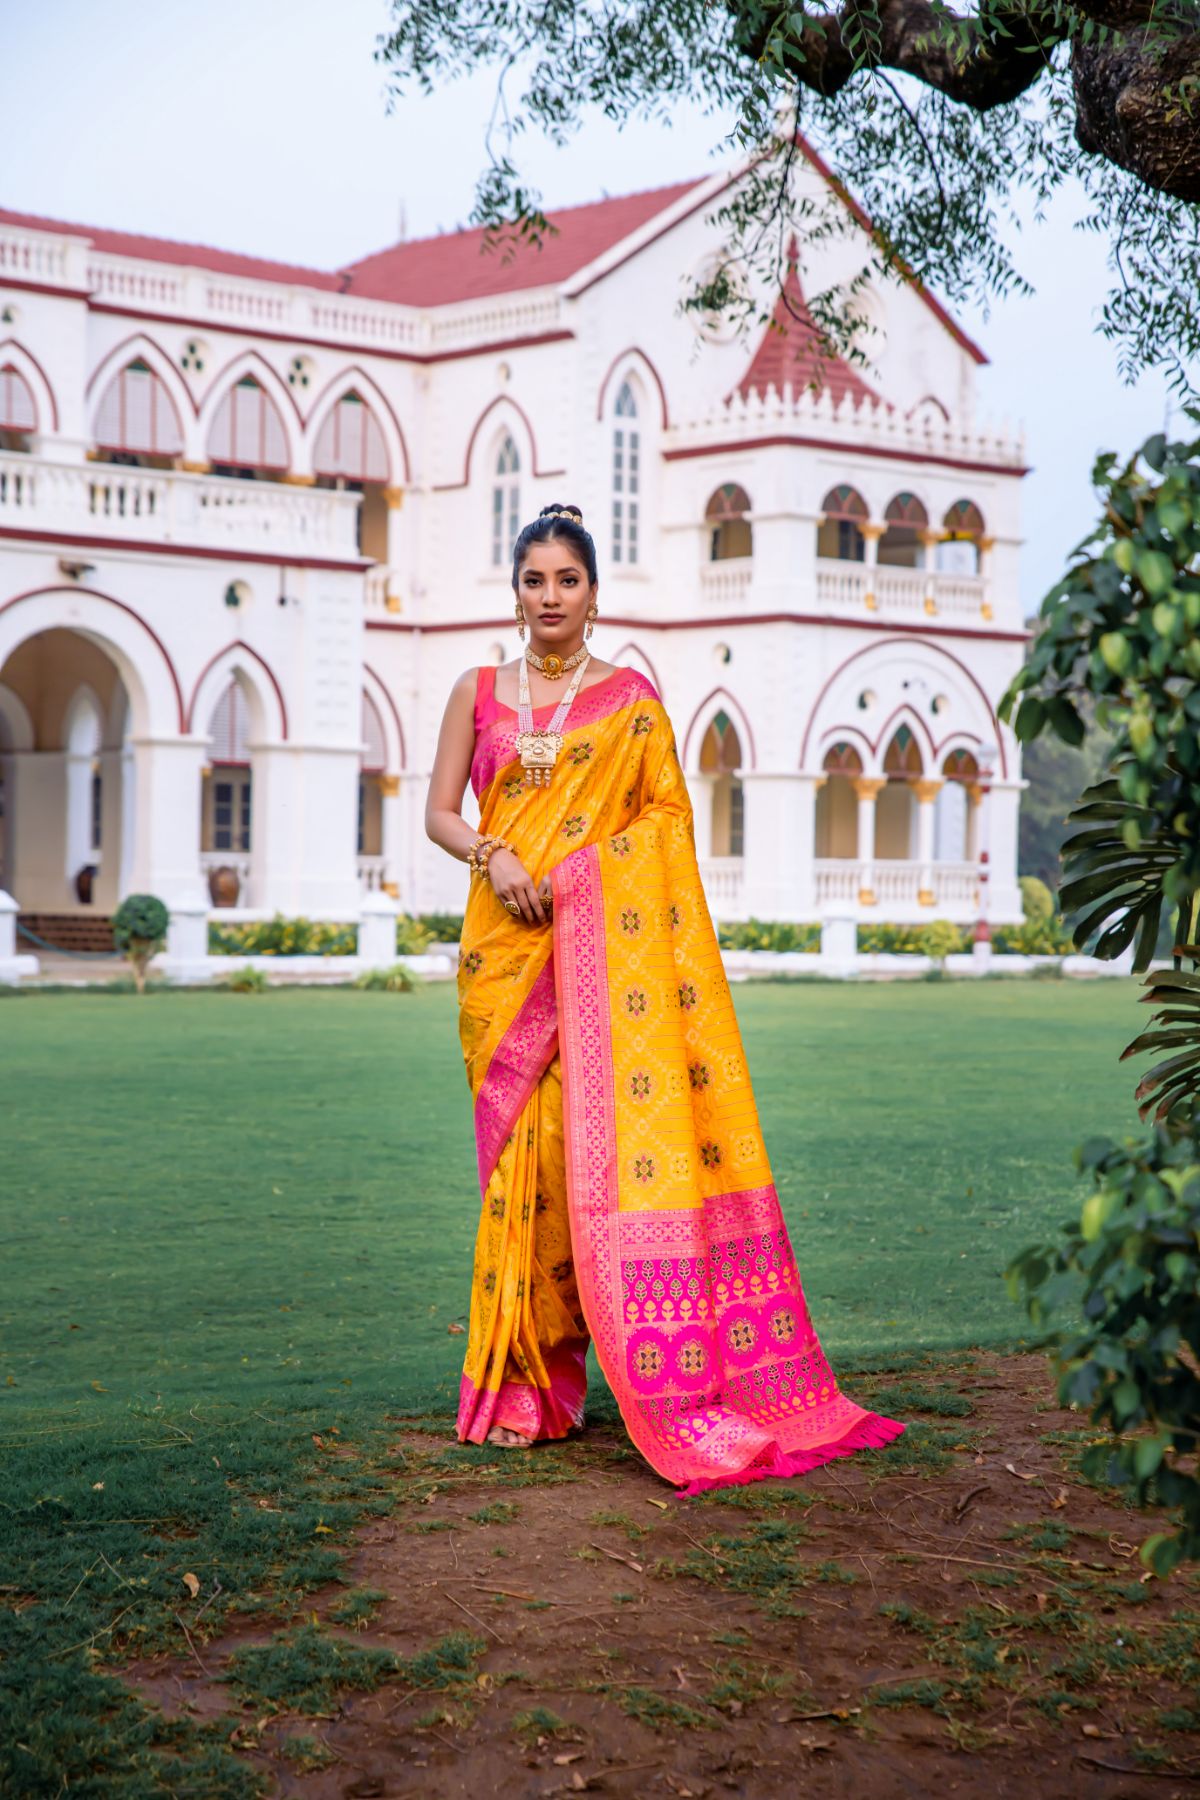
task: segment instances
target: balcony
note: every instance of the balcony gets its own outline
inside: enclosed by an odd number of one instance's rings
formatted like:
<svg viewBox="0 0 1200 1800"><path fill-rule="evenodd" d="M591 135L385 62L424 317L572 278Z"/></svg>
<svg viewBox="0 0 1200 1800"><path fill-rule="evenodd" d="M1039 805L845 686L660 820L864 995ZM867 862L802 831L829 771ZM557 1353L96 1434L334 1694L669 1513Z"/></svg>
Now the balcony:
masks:
<svg viewBox="0 0 1200 1800"><path fill-rule="evenodd" d="M360 560L357 539L358 496L350 493L233 478L144 469L94 462L74 464L49 462L34 455L0 455L0 526L8 530L192 548L253 553L288 560Z"/></svg>
<svg viewBox="0 0 1200 1800"><path fill-rule="evenodd" d="M835 614L872 614L887 619L904 619L914 622L927 618L945 617L960 622L985 622L991 617L987 580L981 575L946 574L936 571L817 558L817 597L819 609Z"/></svg>
<svg viewBox="0 0 1200 1800"><path fill-rule="evenodd" d="M742 900L744 884L744 861L742 857L729 856L700 859L698 866L709 908L716 920L736 919L742 916Z"/></svg>
<svg viewBox="0 0 1200 1800"><path fill-rule="evenodd" d="M700 571L700 589L703 602L718 611L743 611L750 592L753 573L753 559L748 556L702 564Z"/></svg>
<svg viewBox="0 0 1200 1800"><path fill-rule="evenodd" d="M926 923L937 917L964 924L978 917L978 867L975 863L927 862L882 858L866 861L849 858L817 859L813 865L816 909L822 917L833 911L848 910L866 924L875 918L896 922Z"/></svg>

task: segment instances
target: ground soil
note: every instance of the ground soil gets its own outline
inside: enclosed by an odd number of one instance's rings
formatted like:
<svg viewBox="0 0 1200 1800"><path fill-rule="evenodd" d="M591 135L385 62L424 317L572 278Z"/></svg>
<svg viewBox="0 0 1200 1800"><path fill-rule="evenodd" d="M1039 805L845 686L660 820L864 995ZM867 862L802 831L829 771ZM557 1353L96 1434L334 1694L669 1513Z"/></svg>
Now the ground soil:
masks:
<svg viewBox="0 0 1200 1800"><path fill-rule="evenodd" d="M340 1640L412 1657L454 1637L466 1664L444 1687L420 1687L410 1668L371 1692L346 1691L320 1716L285 1713L249 1697L231 1741L278 1795L323 1800L436 1795L713 1797L818 1795L827 1800L951 1794L1157 1800L1200 1794L1200 1716L1194 1687L1200 1585L1192 1574L1161 1583L1145 1575L1135 1547L1159 1523L1081 1479L1076 1458L1087 1437L1079 1416L1058 1409L1044 1358L979 1355L848 1384L852 1392L914 1423L895 1447L834 1462L793 1483L768 1482L682 1501L633 1453L619 1424L600 1424L566 1445L493 1455L452 1448L424 1422L398 1420L385 1468L394 1484L391 1512L362 1527L349 1558L346 1581L384 1596L358 1630L330 1619L348 1591L332 1584L304 1604ZM212 1718L237 1707L220 1675L229 1653L271 1637L271 1626L256 1618L173 1658L131 1664L122 1675L163 1711Z"/></svg>

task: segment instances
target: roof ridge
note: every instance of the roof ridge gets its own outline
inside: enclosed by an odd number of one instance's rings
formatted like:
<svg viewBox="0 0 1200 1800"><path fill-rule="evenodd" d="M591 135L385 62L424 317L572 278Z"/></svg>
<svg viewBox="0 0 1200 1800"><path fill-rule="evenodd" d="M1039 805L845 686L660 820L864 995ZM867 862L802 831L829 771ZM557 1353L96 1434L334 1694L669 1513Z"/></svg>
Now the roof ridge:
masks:
<svg viewBox="0 0 1200 1800"><path fill-rule="evenodd" d="M29 213L12 208L0 207L0 223L21 223L34 230L43 225L61 233L93 240L98 232L106 236L139 239L147 243L166 245L179 250L192 250L228 257L239 257L249 262L265 263L327 278L337 274L338 270L294 262L284 258L186 238L179 238L152 231L93 223L89 224L58 218L48 214Z"/></svg>

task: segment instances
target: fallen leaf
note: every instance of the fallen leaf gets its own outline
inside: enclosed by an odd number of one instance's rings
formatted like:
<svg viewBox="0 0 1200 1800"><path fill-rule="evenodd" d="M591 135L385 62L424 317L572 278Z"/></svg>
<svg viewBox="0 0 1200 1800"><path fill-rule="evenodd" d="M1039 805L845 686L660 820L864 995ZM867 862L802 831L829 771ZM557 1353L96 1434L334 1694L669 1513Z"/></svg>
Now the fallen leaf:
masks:
<svg viewBox="0 0 1200 1800"><path fill-rule="evenodd" d="M1087 1737L1092 1738L1100 1738L1104 1735L1101 1730L1097 1725L1090 1723L1085 1723L1082 1727L1082 1734Z"/></svg>
<svg viewBox="0 0 1200 1800"><path fill-rule="evenodd" d="M1067 1487L1060 1487L1056 1496L1052 1499L1051 1504L1052 1508L1056 1510L1066 1506L1069 1497Z"/></svg>
<svg viewBox="0 0 1200 1800"><path fill-rule="evenodd" d="M99 1481L92 1484L93 1491L103 1490L105 1486L104 1481Z"/></svg>
<svg viewBox="0 0 1200 1800"><path fill-rule="evenodd" d="M584 1751L575 1751L556 1754L553 1759L553 1765L565 1767L583 1758Z"/></svg>
<svg viewBox="0 0 1200 1800"><path fill-rule="evenodd" d="M461 1324L457 1322L450 1322L447 1327L448 1334L453 1335L463 1335L466 1328Z"/></svg>
<svg viewBox="0 0 1200 1800"><path fill-rule="evenodd" d="M192 1598L195 1599L200 1591L200 1582L197 1576L191 1572L187 1572L182 1577L183 1583L187 1588Z"/></svg>
<svg viewBox="0 0 1200 1800"><path fill-rule="evenodd" d="M647 1498L646 1503L660 1510L667 1510L667 1502L651 1498Z"/></svg>
<svg viewBox="0 0 1200 1800"><path fill-rule="evenodd" d="M679 1689L686 1689L690 1687L690 1683L686 1671L682 1665L677 1665L672 1668L671 1672L675 1676Z"/></svg>
<svg viewBox="0 0 1200 1800"><path fill-rule="evenodd" d="M322 1523L318 1523L314 1528L314 1533L325 1534L333 1534L333 1529L327 1526Z"/></svg>
<svg viewBox="0 0 1200 1800"><path fill-rule="evenodd" d="M1039 1479L1037 1473L1026 1473L1018 1471L1011 1462L1004 1465L1006 1470L1017 1478L1026 1481L1035 1481Z"/></svg>
<svg viewBox="0 0 1200 1800"><path fill-rule="evenodd" d="M105 1392L110 1391L98 1381L94 1380L89 1384L93 1390L99 1392Z"/></svg>

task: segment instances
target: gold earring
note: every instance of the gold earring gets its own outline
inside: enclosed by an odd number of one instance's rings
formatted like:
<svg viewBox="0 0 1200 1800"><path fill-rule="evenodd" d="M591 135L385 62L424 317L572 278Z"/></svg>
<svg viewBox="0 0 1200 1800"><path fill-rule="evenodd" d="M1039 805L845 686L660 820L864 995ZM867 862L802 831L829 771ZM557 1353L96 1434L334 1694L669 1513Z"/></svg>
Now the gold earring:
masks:
<svg viewBox="0 0 1200 1800"><path fill-rule="evenodd" d="M593 630L593 622L598 616L598 608L594 600L588 610L587 618L587 622L585 626L585 638L590 638Z"/></svg>
<svg viewBox="0 0 1200 1800"><path fill-rule="evenodd" d="M515 616L520 639L523 641L525 637L525 616L523 610L519 601L515 605Z"/></svg>

